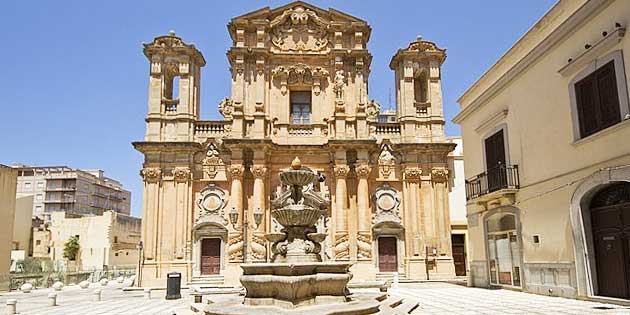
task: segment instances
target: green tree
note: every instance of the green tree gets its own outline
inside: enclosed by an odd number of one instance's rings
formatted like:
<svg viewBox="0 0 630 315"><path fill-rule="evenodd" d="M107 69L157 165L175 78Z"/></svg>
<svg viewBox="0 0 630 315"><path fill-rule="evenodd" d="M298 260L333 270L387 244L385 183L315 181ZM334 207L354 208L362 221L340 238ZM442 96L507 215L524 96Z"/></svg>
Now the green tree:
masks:
<svg viewBox="0 0 630 315"><path fill-rule="evenodd" d="M77 235L70 237L68 241L65 243L63 251L63 257L68 259L72 261L75 261L80 248L78 235Z"/></svg>

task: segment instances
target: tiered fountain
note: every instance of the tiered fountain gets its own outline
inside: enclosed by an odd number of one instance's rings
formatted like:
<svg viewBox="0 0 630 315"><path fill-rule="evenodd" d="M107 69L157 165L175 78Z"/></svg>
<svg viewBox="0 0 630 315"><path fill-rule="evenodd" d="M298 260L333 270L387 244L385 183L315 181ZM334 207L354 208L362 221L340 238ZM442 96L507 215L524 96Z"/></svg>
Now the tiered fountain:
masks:
<svg viewBox="0 0 630 315"><path fill-rule="evenodd" d="M297 156L291 164L291 169L280 174L280 180L288 189L283 190L272 203L272 215L283 227L280 233L270 233L265 235L266 239L272 243L271 249L273 254L272 263L258 263L242 264L243 274L240 280L246 292L243 302L235 305L236 300L217 301L204 309L206 314L371 314L379 311L379 303L372 297L356 295L350 299L347 285L353 275L348 271L352 263L322 262L320 253L322 248L321 243L327 234L318 233L315 226L330 204L313 187L318 181L318 175L311 170L302 166Z"/></svg>

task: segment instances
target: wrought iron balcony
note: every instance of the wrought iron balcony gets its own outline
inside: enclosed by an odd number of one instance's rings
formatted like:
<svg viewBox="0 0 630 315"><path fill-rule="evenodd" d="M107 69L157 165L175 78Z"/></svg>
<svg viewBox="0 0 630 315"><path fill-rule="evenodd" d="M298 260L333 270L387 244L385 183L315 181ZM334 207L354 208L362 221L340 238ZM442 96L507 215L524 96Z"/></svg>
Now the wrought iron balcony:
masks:
<svg viewBox="0 0 630 315"><path fill-rule="evenodd" d="M466 199L469 200L473 199L504 189L519 189L520 182L519 181L518 165L499 165L497 166L466 180Z"/></svg>

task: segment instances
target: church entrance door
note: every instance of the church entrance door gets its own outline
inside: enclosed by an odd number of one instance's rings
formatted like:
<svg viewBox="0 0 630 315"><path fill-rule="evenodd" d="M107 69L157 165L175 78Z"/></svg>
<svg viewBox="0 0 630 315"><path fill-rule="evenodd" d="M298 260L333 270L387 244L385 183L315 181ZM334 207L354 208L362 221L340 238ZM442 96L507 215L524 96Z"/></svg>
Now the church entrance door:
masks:
<svg viewBox="0 0 630 315"><path fill-rule="evenodd" d="M201 274L203 275L220 274L221 254L221 239L217 238L207 238L202 240L201 253Z"/></svg>
<svg viewBox="0 0 630 315"><path fill-rule="evenodd" d="M397 239L394 237L380 237L378 240L379 264L379 272L393 272L397 271Z"/></svg>

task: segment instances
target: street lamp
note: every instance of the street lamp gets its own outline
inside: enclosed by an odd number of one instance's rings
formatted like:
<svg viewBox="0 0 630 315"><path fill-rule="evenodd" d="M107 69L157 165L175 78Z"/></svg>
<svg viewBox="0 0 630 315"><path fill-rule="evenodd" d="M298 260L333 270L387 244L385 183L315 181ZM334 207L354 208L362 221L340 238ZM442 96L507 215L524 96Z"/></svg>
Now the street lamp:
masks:
<svg viewBox="0 0 630 315"><path fill-rule="evenodd" d="M137 279L137 286L139 287L141 286L142 276L142 272L143 252L143 243L141 240L137 245L136 247L138 251L138 269L136 277Z"/></svg>
<svg viewBox="0 0 630 315"><path fill-rule="evenodd" d="M245 217L241 226L243 230L243 262L247 262L248 258L247 252L248 238L247 240L248 232L248 225L247 218ZM230 222L235 230L237 230L237 227L239 216L238 210L233 206L228 214ZM263 212L259 206L253 213L254 219L254 229L258 228L262 221L263 216Z"/></svg>

